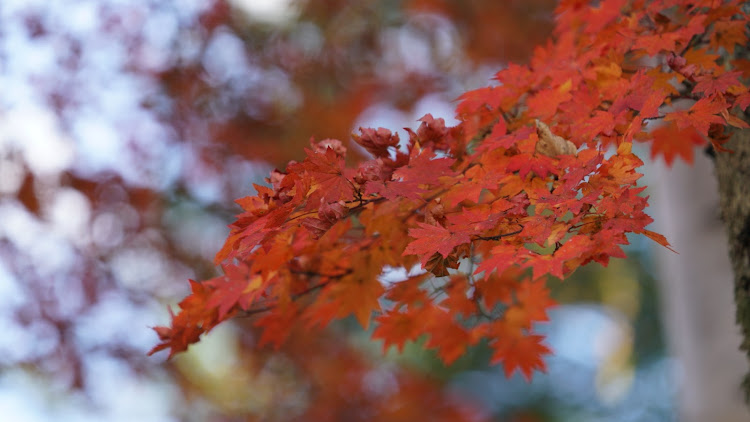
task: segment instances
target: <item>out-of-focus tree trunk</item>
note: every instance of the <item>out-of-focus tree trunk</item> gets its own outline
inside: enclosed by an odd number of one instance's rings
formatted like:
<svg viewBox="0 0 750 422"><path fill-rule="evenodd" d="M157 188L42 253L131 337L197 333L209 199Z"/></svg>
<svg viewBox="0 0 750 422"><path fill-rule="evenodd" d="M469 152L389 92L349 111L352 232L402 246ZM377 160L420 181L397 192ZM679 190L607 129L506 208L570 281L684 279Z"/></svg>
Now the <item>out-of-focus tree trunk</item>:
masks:
<svg viewBox="0 0 750 422"><path fill-rule="evenodd" d="M729 242L729 255L734 273L734 292L737 308L736 319L741 330L742 338L741 349L745 352L746 358L750 359L750 131L744 130L735 133L726 146L735 152L718 154L716 161L716 172L719 182L719 188L721 212ZM746 401L750 402L750 374L745 374L743 386Z"/></svg>
<svg viewBox="0 0 750 422"><path fill-rule="evenodd" d="M687 422L717 421L730 422L750 421L750 412L744 402L741 387L743 377L748 369L748 361L739 348L742 341L739 328L735 322L735 306L733 298L733 273L729 258L728 241L720 216L719 191L714 173L714 166L705 154L699 153L693 166L678 162L669 170L662 164L654 165L653 191L651 197L658 231L665 235L679 253L675 254L659 247L657 253L662 290L663 314L671 353L678 359L677 376L679 395L680 420ZM730 184L745 185L746 200L750 200L747 192L750 174L745 173L744 178L729 180ZM733 219L734 215L724 212L725 218Z"/></svg>

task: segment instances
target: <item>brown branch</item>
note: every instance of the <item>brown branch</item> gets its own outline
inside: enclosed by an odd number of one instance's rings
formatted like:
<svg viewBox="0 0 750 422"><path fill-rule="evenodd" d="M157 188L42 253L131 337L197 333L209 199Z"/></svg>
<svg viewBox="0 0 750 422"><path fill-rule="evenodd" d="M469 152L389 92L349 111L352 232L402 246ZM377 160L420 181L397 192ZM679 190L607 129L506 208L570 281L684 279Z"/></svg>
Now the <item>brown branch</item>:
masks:
<svg viewBox="0 0 750 422"><path fill-rule="evenodd" d="M352 269L345 269L343 273L337 274L324 274L313 271L291 270L290 271L291 274L300 275L304 275L310 277L322 277L326 278L335 279L341 278L347 275L352 273Z"/></svg>
<svg viewBox="0 0 750 422"><path fill-rule="evenodd" d="M478 312L480 316L485 318L490 321L496 319L492 316L491 311L485 309L484 304L483 304L481 295L474 299L474 300L477 306Z"/></svg>
<svg viewBox="0 0 750 422"><path fill-rule="evenodd" d="M279 303L275 303L264 306L243 311L236 316L239 318L243 318L252 316L252 315L269 311L277 307ZM311 286L299 293L292 295L291 298L293 301L299 299L299 298L325 286L331 282L331 280Z"/></svg>
<svg viewBox="0 0 750 422"><path fill-rule="evenodd" d="M472 239L473 240L480 240L491 241L498 240L502 238L518 234L522 232L524 227L523 225L519 224L518 225L522 228L518 230L513 232L501 234L493 236L477 236Z"/></svg>
<svg viewBox="0 0 750 422"><path fill-rule="evenodd" d="M327 278L327 281L318 283L290 296L292 301L294 301L317 290L322 288L331 283L333 280L342 278L347 275L352 273L351 268L344 273L336 275L326 275L309 271L299 271L295 272L293 270L292 273L297 274L313 275ZM260 313L269 311L277 307L278 303L271 304L243 311L236 316L239 318L245 318Z"/></svg>

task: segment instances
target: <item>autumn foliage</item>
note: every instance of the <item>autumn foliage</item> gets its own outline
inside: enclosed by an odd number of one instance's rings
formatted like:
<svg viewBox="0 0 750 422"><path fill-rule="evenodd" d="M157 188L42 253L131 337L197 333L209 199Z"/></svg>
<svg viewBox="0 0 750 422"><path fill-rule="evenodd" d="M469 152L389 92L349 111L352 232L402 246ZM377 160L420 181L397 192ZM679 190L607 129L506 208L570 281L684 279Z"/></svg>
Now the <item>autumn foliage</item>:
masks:
<svg viewBox="0 0 750 422"><path fill-rule="evenodd" d="M231 318L252 316L261 330L260 345L284 343L294 323L323 328L333 320L354 316L364 328L374 320L373 338L382 340L385 349L427 336L426 344L448 365L482 339L493 349L492 362L503 364L507 376L519 370L526 378L545 367L543 357L550 352L534 325L547 320L547 309L554 304L545 285L549 278L565 279L581 265L623 257L628 233L643 234L668 248L666 238L645 228L654 220L644 212L649 203L638 183L641 160L633 151L633 142L648 143L652 155L671 164L677 156L692 163L694 147L710 145L719 152L732 127L748 128L740 116L750 103L748 61L733 58L736 49L747 44L747 18L738 1L642 1L606 0L593 7L586 1L567 0L558 5L553 39L536 49L528 65L511 64L495 75L496 85L467 92L459 98L455 113L460 123L452 127L427 114L405 140L389 130L364 128L351 138L371 158L347 167L347 147L339 140L312 141L305 158L269 175L269 186L255 186L258 195L237 199L242 209L215 261L223 266L225 275L201 282L191 281L192 293L180 303L169 327L156 327L162 341L152 352L169 348L170 355L184 350L216 325ZM405 269L401 282L382 282L384 273Z"/></svg>

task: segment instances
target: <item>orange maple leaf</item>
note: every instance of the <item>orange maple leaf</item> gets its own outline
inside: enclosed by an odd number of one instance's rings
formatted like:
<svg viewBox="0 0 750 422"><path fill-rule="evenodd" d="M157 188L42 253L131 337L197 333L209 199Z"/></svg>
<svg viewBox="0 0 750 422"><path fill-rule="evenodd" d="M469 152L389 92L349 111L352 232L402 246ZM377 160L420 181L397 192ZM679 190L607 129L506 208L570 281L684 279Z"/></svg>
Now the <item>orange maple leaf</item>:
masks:
<svg viewBox="0 0 750 422"><path fill-rule="evenodd" d="M702 146L706 144L706 140L692 127L679 128L673 122L667 125L659 127L651 131L653 142L651 148L651 159L662 156L668 167L671 166L675 158L679 156L686 162L690 164L693 162L693 151L696 146Z"/></svg>
<svg viewBox="0 0 750 422"><path fill-rule="evenodd" d="M527 381L531 380L533 371L537 370L542 372L546 372L546 366L542 358L545 354L550 354L551 350L546 346L542 344L543 337L535 334L524 334L520 328L510 325L502 319L493 323L491 329L493 339L490 344L493 350L491 361L494 365L502 362L506 377L510 377L518 369Z"/></svg>

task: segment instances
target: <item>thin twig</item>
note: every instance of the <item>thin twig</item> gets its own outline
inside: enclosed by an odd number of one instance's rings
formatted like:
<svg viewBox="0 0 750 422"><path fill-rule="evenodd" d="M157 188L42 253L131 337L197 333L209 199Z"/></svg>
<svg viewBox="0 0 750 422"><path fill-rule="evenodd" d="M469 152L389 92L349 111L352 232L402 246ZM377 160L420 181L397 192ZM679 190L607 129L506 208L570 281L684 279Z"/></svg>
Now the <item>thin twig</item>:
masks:
<svg viewBox="0 0 750 422"><path fill-rule="evenodd" d="M314 291L324 287L332 282L334 278L340 278L352 272L350 271L345 274L339 276L329 277L328 276L329 280L309 287L302 291L298 293L291 295L291 300L293 301L298 299ZM242 318L269 311L277 307L279 303L275 303L264 306L243 311L236 317Z"/></svg>
<svg viewBox="0 0 750 422"><path fill-rule="evenodd" d="M513 232L501 234L493 236L477 236L472 239L473 240L482 240L491 241L498 240L502 238L518 234L522 232L524 227L523 225L519 224L518 225L522 228L518 230Z"/></svg>

